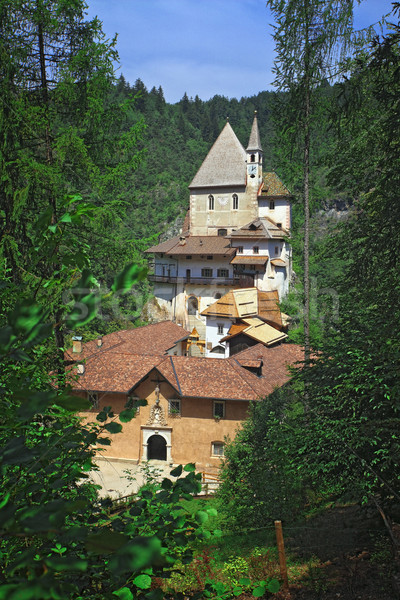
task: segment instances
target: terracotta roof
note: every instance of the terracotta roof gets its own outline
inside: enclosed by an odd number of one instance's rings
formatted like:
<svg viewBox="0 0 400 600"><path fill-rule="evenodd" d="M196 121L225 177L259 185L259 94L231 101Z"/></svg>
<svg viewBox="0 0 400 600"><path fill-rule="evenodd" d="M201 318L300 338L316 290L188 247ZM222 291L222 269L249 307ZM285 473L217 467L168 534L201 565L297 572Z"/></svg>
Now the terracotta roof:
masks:
<svg viewBox="0 0 400 600"><path fill-rule="evenodd" d="M258 255L246 256L241 255L237 255L231 260L231 264L253 264L264 265L268 262L269 258L269 256Z"/></svg>
<svg viewBox="0 0 400 600"><path fill-rule="evenodd" d="M257 119L257 118L256 114L255 114L250 135L249 142L247 148L248 151L257 150L262 150Z"/></svg>
<svg viewBox="0 0 400 600"><path fill-rule="evenodd" d="M275 172L268 172L263 175L263 182L258 195L267 196L271 196L275 197L284 196L291 196L290 192L282 182Z"/></svg>
<svg viewBox="0 0 400 600"><path fill-rule="evenodd" d="M176 237L171 240L150 248L145 251L149 253L151 252L164 253L170 255L203 255L212 254L230 256L236 252L236 249L230 247L230 242L223 237L215 235L216 236L188 236L183 239L180 237Z"/></svg>
<svg viewBox="0 0 400 600"><path fill-rule="evenodd" d="M66 351L65 356L66 360L81 361L98 354L107 355L113 351L134 355L138 354L165 355L166 351L173 347L178 342L188 338L190 332L179 326L171 321L165 321L133 329L118 331L101 337L102 345L99 347L96 340L88 342L82 344L82 353L74 353L71 348Z"/></svg>
<svg viewBox="0 0 400 600"><path fill-rule="evenodd" d="M105 392L129 393L133 387L146 377L149 372L162 361L166 360L166 356L153 355L126 354L122 352L110 351L106 353L100 352L86 360L84 375L79 375L76 379L76 370L73 366L69 370L72 379L70 382L73 388L79 390Z"/></svg>
<svg viewBox="0 0 400 600"><path fill-rule="evenodd" d="M255 400L259 396L256 390L257 384L257 377L253 374L254 381L250 381L244 368L237 369L230 361L218 358L180 357L174 356L158 365L159 372L170 381L179 383L182 397L246 400Z"/></svg>
<svg viewBox="0 0 400 600"><path fill-rule="evenodd" d="M225 126L206 157L197 173L189 186L191 188L221 186L245 186L246 182L246 169L245 171L246 152L235 134L230 124L227 122Z"/></svg>
<svg viewBox="0 0 400 600"><path fill-rule="evenodd" d="M190 209L188 209L186 213L184 221L182 227L182 235L189 235L190 227Z"/></svg>
<svg viewBox="0 0 400 600"><path fill-rule="evenodd" d="M261 368L262 364L262 359L251 359L241 358L243 359L238 359L239 364L243 367L248 368Z"/></svg>
<svg viewBox="0 0 400 600"><path fill-rule="evenodd" d="M241 361L251 359L262 359L263 363L262 370L262 377L258 379L260 387L265 395L272 393L275 389L282 386L289 381L291 376L288 366L299 367L304 359L304 349L298 345L285 343L271 347L267 347L260 343L230 357L228 361L235 360L240 364Z"/></svg>
<svg viewBox="0 0 400 600"><path fill-rule="evenodd" d="M277 290L262 292L254 288L243 288L241 289L232 290L223 296L200 313L205 316L211 316L237 318L248 316L258 316L281 329L282 323L280 309L278 303L279 299Z"/></svg>
<svg viewBox="0 0 400 600"><path fill-rule="evenodd" d="M228 336L232 336L236 335L242 331L247 328L247 325L243 323L233 323L230 328L228 332Z"/></svg>
<svg viewBox="0 0 400 600"><path fill-rule="evenodd" d="M289 235L288 231L282 227L279 227L273 220L268 217L260 217L245 225L237 229L226 236L229 239L246 239L250 238L254 239L281 239Z"/></svg>

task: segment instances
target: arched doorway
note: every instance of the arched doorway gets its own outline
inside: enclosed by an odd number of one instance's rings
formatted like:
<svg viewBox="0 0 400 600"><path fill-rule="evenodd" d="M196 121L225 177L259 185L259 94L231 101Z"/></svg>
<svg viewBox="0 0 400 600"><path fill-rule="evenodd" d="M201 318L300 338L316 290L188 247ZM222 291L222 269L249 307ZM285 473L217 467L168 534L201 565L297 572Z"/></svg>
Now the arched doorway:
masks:
<svg viewBox="0 0 400 600"><path fill-rule="evenodd" d="M190 296L188 299L188 313L189 315L196 316L198 309L198 301L196 297L194 296Z"/></svg>
<svg viewBox="0 0 400 600"><path fill-rule="evenodd" d="M165 438L158 434L154 434L148 439L147 446L147 459L150 460L154 459L155 460L167 460L167 444Z"/></svg>

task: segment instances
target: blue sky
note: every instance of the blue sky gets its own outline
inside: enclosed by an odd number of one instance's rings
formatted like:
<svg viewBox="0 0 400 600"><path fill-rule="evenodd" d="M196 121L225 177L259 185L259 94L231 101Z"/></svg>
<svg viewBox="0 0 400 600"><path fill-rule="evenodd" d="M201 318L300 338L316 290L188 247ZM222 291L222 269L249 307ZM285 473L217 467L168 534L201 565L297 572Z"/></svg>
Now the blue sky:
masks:
<svg viewBox="0 0 400 600"><path fill-rule="evenodd" d="M171 103L178 102L186 91L190 98L197 95L204 101L217 94L229 97L251 96L267 89L272 89L273 75L274 45L271 35L271 17L264 0L87 0L89 17L98 16L103 23L103 30L110 37L118 32L118 49L121 60L119 70L131 84L139 77L148 88L162 86L166 100ZM391 10L390 0L365 0L355 10L355 27L359 28L374 23Z"/></svg>

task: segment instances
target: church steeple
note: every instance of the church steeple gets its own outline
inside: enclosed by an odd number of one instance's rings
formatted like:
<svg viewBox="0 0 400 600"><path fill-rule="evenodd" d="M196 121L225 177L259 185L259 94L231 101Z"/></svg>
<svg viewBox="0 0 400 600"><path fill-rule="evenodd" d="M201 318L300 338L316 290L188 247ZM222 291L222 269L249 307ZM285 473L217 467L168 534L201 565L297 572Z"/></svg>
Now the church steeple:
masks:
<svg viewBox="0 0 400 600"><path fill-rule="evenodd" d="M251 131L248 145L247 152L262 152L262 150L260 138L257 117L257 111L254 111L254 118Z"/></svg>
<svg viewBox="0 0 400 600"><path fill-rule="evenodd" d="M261 145L257 117L257 111L255 111L254 118L251 131L248 145L246 151L246 153L248 184L256 184L257 186L261 183L262 177L262 163L263 153Z"/></svg>

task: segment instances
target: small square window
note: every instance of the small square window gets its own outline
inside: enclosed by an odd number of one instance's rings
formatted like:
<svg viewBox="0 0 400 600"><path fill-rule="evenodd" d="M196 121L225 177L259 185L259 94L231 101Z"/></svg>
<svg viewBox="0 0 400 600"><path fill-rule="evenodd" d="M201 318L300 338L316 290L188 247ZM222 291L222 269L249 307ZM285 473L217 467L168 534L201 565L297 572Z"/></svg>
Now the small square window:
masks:
<svg viewBox="0 0 400 600"><path fill-rule="evenodd" d="M217 324L218 332L219 335L223 335L224 331L224 325L222 324Z"/></svg>
<svg viewBox="0 0 400 600"><path fill-rule="evenodd" d="M243 254L243 246L238 246L237 249L237 253L239 254Z"/></svg>
<svg viewBox="0 0 400 600"><path fill-rule="evenodd" d="M259 248L258 246L254 246L253 249L253 254L259 254Z"/></svg>
<svg viewBox="0 0 400 600"><path fill-rule="evenodd" d="M213 406L213 414L214 418L218 418L218 419L226 417L225 416L225 402L223 401L214 401Z"/></svg>
<svg viewBox="0 0 400 600"><path fill-rule="evenodd" d="M180 415L181 413L181 401L178 399L170 399L169 402L169 414L172 415Z"/></svg>
<svg viewBox="0 0 400 600"><path fill-rule="evenodd" d="M224 455L224 448L225 444L222 442L212 442L212 455L214 456L223 457Z"/></svg>
<svg viewBox="0 0 400 600"><path fill-rule="evenodd" d="M213 256L212 255L208 255L207 258L207 260L213 260Z"/></svg>

